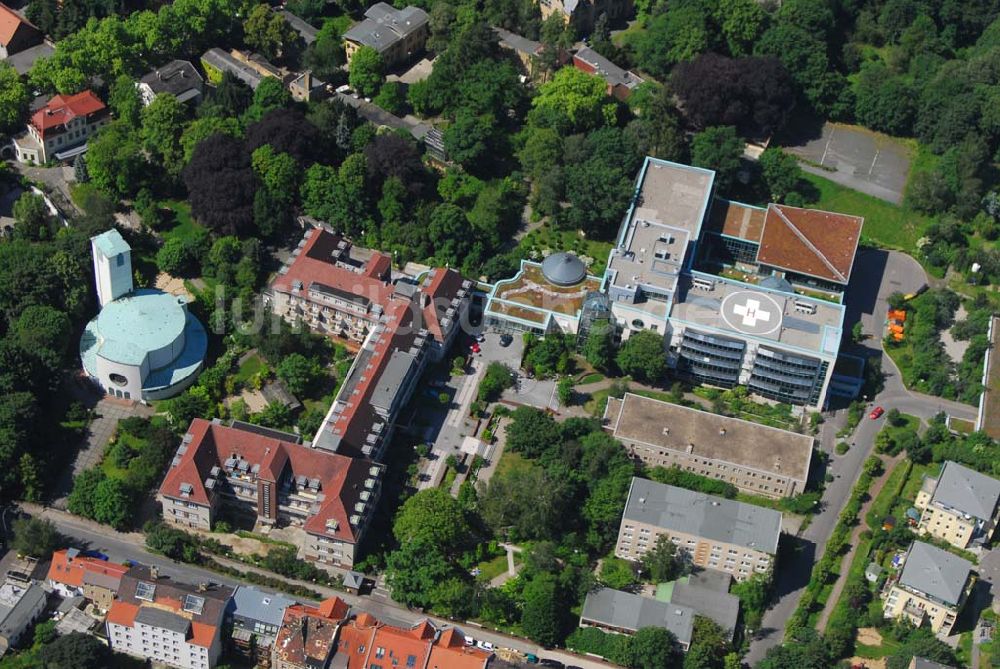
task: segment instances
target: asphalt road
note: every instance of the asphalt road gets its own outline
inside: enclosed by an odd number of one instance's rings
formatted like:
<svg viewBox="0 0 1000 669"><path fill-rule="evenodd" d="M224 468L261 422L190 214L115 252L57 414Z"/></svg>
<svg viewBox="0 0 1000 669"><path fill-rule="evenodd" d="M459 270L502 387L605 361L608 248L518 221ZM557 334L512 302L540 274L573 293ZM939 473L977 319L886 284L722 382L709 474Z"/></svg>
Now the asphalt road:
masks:
<svg viewBox="0 0 1000 669"><path fill-rule="evenodd" d="M828 470L836 478L826 485L820 509L804 532L796 538L786 537L786 549L781 557L776 575L776 602L763 618L762 625L744 660L752 666L757 664L769 649L782 642L786 623L796 608L816 562L820 556L867 458L872 452L876 435L884 423L884 418L872 421L866 414L848 442L853 445L844 456L835 456L836 433L846 423L846 412L842 410L827 415L819 437L819 447L830 455ZM907 391L899 373L888 356L882 355L881 338L888 296L895 292L909 293L917 289L927 279L923 269L910 257L900 253L866 249L860 251L847 298L848 311L844 330L860 319L868 338L867 346L853 347L856 354L881 357L886 387L870 402L871 406L881 406L887 411L892 408L927 420L943 410L959 418L975 420L976 407ZM875 285L880 287L876 293L869 288Z"/></svg>
<svg viewBox="0 0 1000 669"><path fill-rule="evenodd" d="M52 509L46 509L38 514L52 521L62 534L72 539L79 548L98 551L119 562L130 560L157 567L161 575L190 583L213 582L233 587L247 583L206 569L176 562L164 557L150 553L143 548L141 535L134 533L121 533ZM557 660L568 666L576 666L582 669L608 669L614 665L564 652L544 649L527 640L483 629L473 624L427 616L394 603L367 596L358 596L332 591L324 594L336 595L352 606L363 610L390 624L408 625L427 618L440 627L459 626L467 634L500 647L512 648L523 653L533 653L539 657ZM322 592L323 588L305 584Z"/></svg>

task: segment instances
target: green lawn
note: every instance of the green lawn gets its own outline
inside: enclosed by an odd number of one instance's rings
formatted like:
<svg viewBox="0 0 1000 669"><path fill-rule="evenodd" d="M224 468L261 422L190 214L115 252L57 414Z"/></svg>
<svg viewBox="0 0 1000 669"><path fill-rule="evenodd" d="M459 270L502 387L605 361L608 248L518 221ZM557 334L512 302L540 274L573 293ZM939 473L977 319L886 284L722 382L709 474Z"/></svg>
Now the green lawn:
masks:
<svg viewBox="0 0 1000 669"><path fill-rule="evenodd" d="M240 366L236 375L236 381L241 384L246 384L254 375L267 369L267 365L259 355L253 355L245 360Z"/></svg>
<svg viewBox="0 0 1000 669"><path fill-rule="evenodd" d="M599 382L605 378L604 375L598 372L594 372L586 375L579 379L577 382L578 385L585 385Z"/></svg>
<svg viewBox="0 0 1000 669"><path fill-rule="evenodd" d="M530 468L534 466L532 463L518 454L509 450L504 450L496 470L495 475L503 475L512 470Z"/></svg>
<svg viewBox="0 0 1000 669"><path fill-rule="evenodd" d="M941 463L931 463L929 464L914 464L907 480L901 492L900 497L911 502L915 500L916 496L920 489L924 476L936 477L940 473Z"/></svg>
<svg viewBox="0 0 1000 669"><path fill-rule="evenodd" d="M551 229L545 225L529 233L520 241L519 246L529 258L532 250L538 254L537 260L541 260L541 252L548 249L554 252L559 251L571 251L580 256L586 256L594 259L589 269L589 273L595 276L602 276L606 267L610 250L612 246L611 242L592 240L580 235L577 231Z"/></svg>
<svg viewBox="0 0 1000 669"><path fill-rule="evenodd" d="M912 253L916 250L916 243L932 220L928 217L908 210L904 208L840 185L828 179L811 174L804 174L805 179L818 191L818 198L806 204L820 209L861 216L865 219L862 235L862 241L876 246L900 250Z"/></svg>
<svg viewBox="0 0 1000 669"><path fill-rule="evenodd" d="M190 206L186 201L172 200L167 200L160 203L163 207L171 210L175 216L176 224L171 229L163 233L164 239L169 239L174 237L178 237L182 239L189 239L195 236L199 230L205 229L193 219L190 210Z"/></svg>

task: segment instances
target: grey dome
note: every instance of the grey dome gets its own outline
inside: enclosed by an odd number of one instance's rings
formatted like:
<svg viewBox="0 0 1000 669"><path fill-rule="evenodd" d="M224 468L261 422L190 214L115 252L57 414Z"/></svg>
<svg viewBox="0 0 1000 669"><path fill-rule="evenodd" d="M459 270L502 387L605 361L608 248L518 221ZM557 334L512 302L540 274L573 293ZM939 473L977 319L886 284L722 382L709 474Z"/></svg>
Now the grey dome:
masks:
<svg viewBox="0 0 1000 669"><path fill-rule="evenodd" d="M587 270L583 262L574 254L567 252L561 252L549 256L542 263L542 272L548 282L560 286L570 286L578 284L585 279Z"/></svg>

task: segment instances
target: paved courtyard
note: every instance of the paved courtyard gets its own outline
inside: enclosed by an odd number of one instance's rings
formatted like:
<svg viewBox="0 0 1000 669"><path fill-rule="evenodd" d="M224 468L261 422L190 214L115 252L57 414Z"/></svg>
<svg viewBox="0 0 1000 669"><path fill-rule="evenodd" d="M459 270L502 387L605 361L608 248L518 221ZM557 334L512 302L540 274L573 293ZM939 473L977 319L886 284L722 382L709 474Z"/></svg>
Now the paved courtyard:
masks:
<svg viewBox="0 0 1000 669"><path fill-rule="evenodd" d="M811 164L801 164L804 171L829 179L839 184L896 204L902 203L910 166L910 150L902 143L890 137L862 128L839 124L825 123L818 133L804 131L786 140L787 145L785 150Z"/></svg>

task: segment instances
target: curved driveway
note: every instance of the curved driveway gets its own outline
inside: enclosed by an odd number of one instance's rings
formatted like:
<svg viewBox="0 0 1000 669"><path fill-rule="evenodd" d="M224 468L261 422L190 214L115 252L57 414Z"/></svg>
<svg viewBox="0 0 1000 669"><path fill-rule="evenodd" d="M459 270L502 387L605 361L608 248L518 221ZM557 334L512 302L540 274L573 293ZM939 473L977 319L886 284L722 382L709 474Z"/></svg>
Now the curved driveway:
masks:
<svg viewBox="0 0 1000 669"><path fill-rule="evenodd" d="M825 487L820 509L806 529L795 539L787 537L775 586L777 601L765 614L761 627L744 661L755 666L770 648L782 642L786 623L796 608L816 562L820 556L867 458L872 452L875 436L885 420L874 421L865 416L849 440L852 446L844 456L835 456L836 433L846 422L846 411L842 409L824 413L826 421L820 431L819 447L830 455L828 470L836 478ZM975 420L976 407L909 391L904 387L901 376L889 357L882 354L881 341L888 296L894 292L911 293L928 280L920 264L906 254L860 248L847 298L846 332L859 318L867 338L866 346L845 347L844 351L868 357L881 357L885 376L885 388L870 402L887 410L894 408L926 420L943 411L960 418Z"/></svg>

